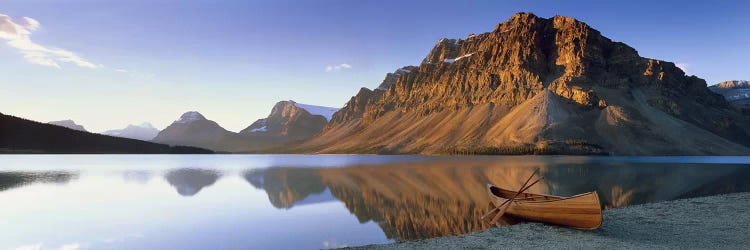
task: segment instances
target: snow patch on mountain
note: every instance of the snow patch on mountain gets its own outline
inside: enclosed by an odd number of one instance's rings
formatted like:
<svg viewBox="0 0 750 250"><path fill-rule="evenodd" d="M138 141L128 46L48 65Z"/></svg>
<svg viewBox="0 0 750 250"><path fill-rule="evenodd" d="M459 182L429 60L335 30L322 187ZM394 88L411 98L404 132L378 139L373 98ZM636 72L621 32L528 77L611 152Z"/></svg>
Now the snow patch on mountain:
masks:
<svg viewBox="0 0 750 250"><path fill-rule="evenodd" d="M132 125L135 126L145 128L152 128L156 129L152 124L148 122L145 122L139 125Z"/></svg>
<svg viewBox="0 0 750 250"><path fill-rule="evenodd" d="M191 111L184 113L179 119L174 122L177 123L184 123L182 124L189 123L195 121L201 120L205 120L206 118L198 112L196 111Z"/></svg>
<svg viewBox="0 0 750 250"><path fill-rule="evenodd" d="M326 118L327 121L330 121L334 113L338 111L339 109L340 108L336 108L320 106L312 105L297 103L293 101L289 101L291 102L297 107L305 110L311 114L314 115L320 115Z"/></svg>
<svg viewBox="0 0 750 250"><path fill-rule="evenodd" d="M250 132L266 132L268 130L267 127L268 126L263 126L263 127L251 129Z"/></svg>
<svg viewBox="0 0 750 250"><path fill-rule="evenodd" d="M470 53L453 59L445 59L444 62L447 63L452 63L454 62L470 56L474 54L472 53Z"/></svg>

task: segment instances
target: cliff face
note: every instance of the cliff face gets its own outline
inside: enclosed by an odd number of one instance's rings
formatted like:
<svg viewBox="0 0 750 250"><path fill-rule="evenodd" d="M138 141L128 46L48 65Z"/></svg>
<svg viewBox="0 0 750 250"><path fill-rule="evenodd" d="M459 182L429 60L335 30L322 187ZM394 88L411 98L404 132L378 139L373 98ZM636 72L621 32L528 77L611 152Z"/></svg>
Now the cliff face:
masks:
<svg viewBox="0 0 750 250"><path fill-rule="evenodd" d="M722 97L709 91L704 80L687 75L673 63L640 57L636 50L622 43L612 41L586 24L561 15L546 19L527 13L518 13L505 22L497 25L492 32L470 36L465 39L440 39L420 64L387 76L384 82L391 82L373 90L363 89L335 114L323 133L298 149L307 152L414 153L529 153L694 154L747 154L750 136L748 119L732 109ZM523 124L517 123L517 119L525 119ZM682 133L694 135L687 139Z"/></svg>

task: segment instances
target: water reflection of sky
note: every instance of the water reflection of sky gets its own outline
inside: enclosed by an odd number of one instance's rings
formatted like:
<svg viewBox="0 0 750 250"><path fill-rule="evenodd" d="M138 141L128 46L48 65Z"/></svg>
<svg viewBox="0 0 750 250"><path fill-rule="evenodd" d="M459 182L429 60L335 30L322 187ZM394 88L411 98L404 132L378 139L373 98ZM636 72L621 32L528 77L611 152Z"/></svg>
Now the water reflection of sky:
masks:
<svg viewBox="0 0 750 250"><path fill-rule="evenodd" d="M110 175L88 175L83 172L77 180L63 185L46 183L32 184L0 193L3 205L0 210L0 234L4 238L0 243L2 249L24 246L48 249L83 247L98 249L277 249L319 248L376 242L389 242L375 223L360 224L339 201L296 207L290 210L279 210L271 205L265 192L254 188L238 176L227 176L211 186L188 198L177 194L178 190L164 179L147 182L128 182L120 176Z"/></svg>
<svg viewBox="0 0 750 250"><path fill-rule="evenodd" d="M401 239L412 239L471 232L486 228L475 218L485 212L486 196L482 188L486 181L511 188L516 187L536 168L541 168L546 181L534 187L533 191L563 195L597 190L606 208L654 201L750 190L750 158L744 157L524 157L322 156L266 156L238 155L216 156L174 156L43 155L39 156L3 156L0 160L0 249L23 247L30 249L283 249L322 248L380 243Z"/></svg>

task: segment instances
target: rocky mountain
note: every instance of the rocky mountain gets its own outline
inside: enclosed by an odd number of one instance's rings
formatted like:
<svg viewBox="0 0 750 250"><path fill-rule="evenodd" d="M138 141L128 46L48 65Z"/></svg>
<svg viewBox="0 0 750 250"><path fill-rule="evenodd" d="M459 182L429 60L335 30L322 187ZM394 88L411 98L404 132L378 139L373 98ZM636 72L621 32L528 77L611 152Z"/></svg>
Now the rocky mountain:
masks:
<svg viewBox="0 0 750 250"><path fill-rule="evenodd" d="M610 40L588 25L572 18L561 16L541 18L529 13L517 13L505 22L496 25L493 31L460 39L440 39L419 66L409 67L386 76L385 84L373 90L363 88L339 111L335 113L322 133L290 151L326 153L515 154L604 154L627 155L750 155L750 118L742 115L721 97L708 89L704 80L694 76L688 76L671 62L641 57L635 49L623 43Z"/></svg>
<svg viewBox="0 0 750 250"><path fill-rule="evenodd" d="M50 124L41 123L7 115L0 114L0 153L120 153L155 154L184 153L212 153L208 150L191 147L176 147L137 140L108 136L81 131Z"/></svg>
<svg viewBox="0 0 750 250"><path fill-rule="evenodd" d="M737 105L741 107L750 108L750 83L746 80L733 80L723 82L710 86L709 85L709 89L716 93L721 94L728 101L733 104Z"/></svg>
<svg viewBox="0 0 750 250"><path fill-rule="evenodd" d="M271 138L278 142L287 141L301 140L309 138L318 133L325 127L328 121L338 109L311 105L301 104L291 101L282 101L275 104L268 117L258 120L240 132L240 134L252 136Z"/></svg>
<svg viewBox="0 0 750 250"><path fill-rule="evenodd" d="M127 138L141 140L145 141L149 141L156 137L159 132L159 130L154 127L149 123L145 123L138 125L129 125L122 129L104 131L102 134L111 136Z"/></svg>
<svg viewBox="0 0 750 250"><path fill-rule="evenodd" d="M71 129L81 131L87 132L87 131L82 125L76 124L73 120L67 119L69 120L52 121L48 122L48 124L57 125L55 126L60 126Z"/></svg>

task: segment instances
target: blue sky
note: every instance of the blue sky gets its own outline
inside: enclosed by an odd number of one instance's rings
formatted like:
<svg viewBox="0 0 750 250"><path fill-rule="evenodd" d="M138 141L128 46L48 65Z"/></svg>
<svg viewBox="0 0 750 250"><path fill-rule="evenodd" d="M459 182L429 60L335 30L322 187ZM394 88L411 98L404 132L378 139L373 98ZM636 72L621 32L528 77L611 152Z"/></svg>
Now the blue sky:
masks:
<svg viewBox="0 0 750 250"><path fill-rule="evenodd" d="M340 107L361 87L375 88L386 73L402 66L418 64L439 37L462 38L469 34L487 32L516 12L529 11L543 17L558 15L570 16L586 22L613 40L625 42L637 49L642 56L676 62L711 84L725 80L750 78L750 33L747 28L750 1L686 2L682 1L318 1L126 0L112 1L90 0L4 0L0 7L0 21L16 24L29 34L0 35L0 112L40 121L71 119L96 132L148 121L163 129L185 111L196 110L230 130L237 131L269 113L272 105L278 101L291 99L303 103ZM23 16L38 21L37 25Z"/></svg>

